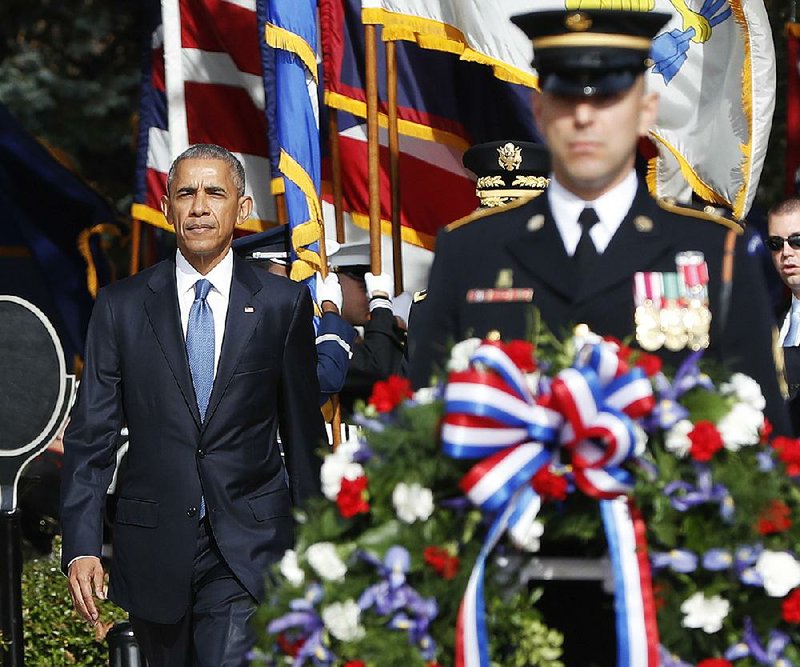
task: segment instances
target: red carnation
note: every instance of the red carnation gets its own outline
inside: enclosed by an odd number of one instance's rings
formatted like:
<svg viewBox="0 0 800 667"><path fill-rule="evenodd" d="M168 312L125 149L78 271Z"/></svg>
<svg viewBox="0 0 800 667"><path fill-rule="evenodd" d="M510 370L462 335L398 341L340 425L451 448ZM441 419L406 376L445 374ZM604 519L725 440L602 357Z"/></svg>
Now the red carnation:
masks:
<svg viewBox="0 0 800 667"><path fill-rule="evenodd" d="M769 440L773 430L773 426L767 417L764 417L764 421L759 433L760 437L760 444L766 444Z"/></svg>
<svg viewBox="0 0 800 667"><path fill-rule="evenodd" d="M369 404L375 407L378 412L383 413L392 411L406 399L412 397L411 384L408 379L396 375L392 375L385 381L379 381L374 384L372 394L369 399Z"/></svg>
<svg viewBox="0 0 800 667"><path fill-rule="evenodd" d="M785 622L793 624L800 624L800 589L794 589L782 602L782 617Z"/></svg>
<svg viewBox="0 0 800 667"><path fill-rule="evenodd" d="M623 362L628 362L630 358L633 353L633 349L625 344L619 339L613 336L604 336L603 339L606 343L607 342L614 344L618 347L618 356Z"/></svg>
<svg viewBox="0 0 800 667"><path fill-rule="evenodd" d="M350 518L360 513L365 513L369 512L370 507L367 501L368 496L367 491L368 479L363 475L354 480L350 480L346 478L342 478L339 492L336 500L339 510L343 517Z"/></svg>
<svg viewBox="0 0 800 667"><path fill-rule="evenodd" d="M712 422L705 420L701 420L695 424L694 428L688 435L691 442L690 454L696 461L707 462L712 458L715 453L723 447L722 439L716 427Z"/></svg>
<svg viewBox="0 0 800 667"><path fill-rule="evenodd" d="M784 463L788 475L793 476L800 475L800 440L783 436L778 436L773 441L772 446L778 453L779 459Z"/></svg>
<svg viewBox="0 0 800 667"><path fill-rule="evenodd" d="M552 472L550 466L542 466L535 474L532 479L532 487L544 500L555 500L562 501L566 499L568 486L567 479L562 475L558 475Z"/></svg>
<svg viewBox="0 0 800 667"><path fill-rule="evenodd" d="M518 368L524 373L534 372L537 368L537 364L534 357L535 349L534 345L526 341L518 340L513 340L500 346Z"/></svg>
<svg viewBox="0 0 800 667"><path fill-rule="evenodd" d="M363 661L357 660L353 660L355 661L349 661L345 663L343 667L366 667L365 663Z"/></svg>
<svg viewBox="0 0 800 667"><path fill-rule="evenodd" d="M733 664L729 661L725 659L721 658L707 658L697 663L697 667L733 667Z"/></svg>
<svg viewBox="0 0 800 667"><path fill-rule="evenodd" d="M429 565L445 580L450 580L454 578L457 573L459 565L459 558L453 555L446 549L433 546L427 546L423 553L424 561Z"/></svg>
<svg viewBox="0 0 800 667"><path fill-rule="evenodd" d="M288 639L284 633L278 633L276 636L276 642L281 650L287 655L292 657L296 657L305 642L305 639L301 638L295 641Z"/></svg>
<svg viewBox="0 0 800 667"><path fill-rule="evenodd" d="M637 356L635 364L637 367L642 368L648 377L652 377L659 373L662 369L663 363L659 357L655 355L644 353L642 353Z"/></svg>
<svg viewBox="0 0 800 667"><path fill-rule="evenodd" d="M791 512L790 508L783 502L774 498L761 512L758 519L756 527L757 531L763 535L782 532L791 527L792 523L789 517Z"/></svg>

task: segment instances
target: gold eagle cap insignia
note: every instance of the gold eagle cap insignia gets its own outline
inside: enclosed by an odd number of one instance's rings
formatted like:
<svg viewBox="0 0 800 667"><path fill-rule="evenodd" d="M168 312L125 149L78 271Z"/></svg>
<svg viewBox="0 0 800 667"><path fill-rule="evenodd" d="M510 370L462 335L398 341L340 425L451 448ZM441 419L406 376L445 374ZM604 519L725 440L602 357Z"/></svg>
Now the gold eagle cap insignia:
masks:
<svg viewBox="0 0 800 667"><path fill-rule="evenodd" d="M592 19L586 14L582 12L574 12L567 15L565 19L565 26L569 31L576 32L584 32L590 29L592 25Z"/></svg>
<svg viewBox="0 0 800 667"><path fill-rule="evenodd" d="M498 156L498 163L500 167L508 171L514 171L519 168L522 162L522 157L521 148L515 145L511 142L508 142L502 146L497 148Z"/></svg>

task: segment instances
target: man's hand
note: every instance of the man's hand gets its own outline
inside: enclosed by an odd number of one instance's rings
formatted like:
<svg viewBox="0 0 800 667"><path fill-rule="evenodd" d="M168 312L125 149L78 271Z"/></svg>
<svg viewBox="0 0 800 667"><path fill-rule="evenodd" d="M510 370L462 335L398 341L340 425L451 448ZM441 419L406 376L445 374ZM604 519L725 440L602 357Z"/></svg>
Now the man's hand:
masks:
<svg viewBox="0 0 800 667"><path fill-rule="evenodd" d="M393 283L392 278L389 274L381 273L376 275L369 272L365 274L365 282L368 299L379 297L390 299L393 289Z"/></svg>
<svg viewBox="0 0 800 667"><path fill-rule="evenodd" d="M106 600L105 574L99 558L92 556L78 558L69 565L68 574L68 586L75 610L92 625L96 623L99 616L92 594L102 600Z"/></svg>

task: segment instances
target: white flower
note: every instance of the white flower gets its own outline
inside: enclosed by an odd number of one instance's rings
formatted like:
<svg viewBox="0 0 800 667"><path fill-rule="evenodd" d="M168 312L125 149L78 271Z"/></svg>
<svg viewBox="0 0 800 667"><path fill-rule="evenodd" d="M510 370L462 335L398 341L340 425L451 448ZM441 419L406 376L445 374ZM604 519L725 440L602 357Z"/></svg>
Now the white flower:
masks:
<svg viewBox="0 0 800 667"><path fill-rule="evenodd" d="M392 501L399 518L406 523L414 523L417 519L426 520L432 515L434 507L432 491L415 482L409 485L401 482L397 484L392 495Z"/></svg>
<svg viewBox="0 0 800 667"><path fill-rule="evenodd" d="M360 464L353 461L353 457L358 450L360 445L357 439L351 439L339 444L336 451L326 456L322 465L320 475L323 493L328 500L335 501L341 488L341 481L344 477L352 481L364 475L364 469Z"/></svg>
<svg viewBox="0 0 800 667"><path fill-rule="evenodd" d="M746 404L759 411L763 411L767 405L758 382L749 376L742 373L734 373L728 382L721 384L720 391L724 394L732 394L741 402Z"/></svg>
<svg viewBox="0 0 800 667"><path fill-rule="evenodd" d="M765 591L772 597L784 597L793 589L800 585L800 564L789 552L778 552L765 550L760 555L755 565L755 570L761 577Z"/></svg>
<svg viewBox="0 0 800 667"><path fill-rule="evenodd" d="M309 564L321 578L332 581L342 581L347 571L347 567L340 558L334 544L330 542L320 542L310 545L305 553Z"/></svg>
<svg viewBox="0 0 800 667"><path fill-rule="evenodd" d="M413 393L412 400L421 405L432 403L437 397L437 391L432 387L422 387Z"/></svg>
<svg viewBox="0 0 800 667"><path fill-rule="evenodd" d="M544 530L544 526L539 520L535 520L526 527L526 531L523 535L516 532L511 532L511 537L514 544L521 549L531 553L538 552L540 548L540 542L539 538L543 535Z"/></svg>
<svg viewBox="0 0 800 667"><path fill-rule="evenodd" d="M707 599L702 592L697 592L682 603L681 610L685 615L682 623L683 627L701 629L710 634L720 630L723 622L730 610L730 602L717 595Z"/></svg>
<svg viewBox="0 0 800 667"><path fill-rule="evenodd" d="M694 426L691 421L684 419L679 421L666 433L665 440L665 448L679 458L683 458L690 452L691 444L688 434L693 430Z"/></svg>
<svg viewBox="0 0 800 667"><path fill-rule="evenodd" d="M458 372L467 370L469 366L469 360L481 343L481 338L469 338L456 344L452 347L449 360L447 364L447 371Z"/></svg>
<svg viewBox="0 0 800 667"><path fill-rule="evenodd" d="M763 413L748 403L740 402L734 405L730 412L721 419L717 425L718 430L722 438L725 448L730 451L738 451L741 447L759 444L759 431L764 422Z"/></svg>
<svg viewBox="0 0 800 667"><path fill-rule="evenodd" d="M304 571L300 567L298 562L297 553L293 550L287 550L281 560L280 565L280 572L293 586L302 586L305 576Z"/></svg>
<svg viewBox="0 0 800 667"><path fill-rule="evenodd" d="M365 637L365 629L360 623L360 608L354 600L349 599L344 602L336 602L322 609L321 616L325 626L333 636L341 641L353 641Z"/></svg>

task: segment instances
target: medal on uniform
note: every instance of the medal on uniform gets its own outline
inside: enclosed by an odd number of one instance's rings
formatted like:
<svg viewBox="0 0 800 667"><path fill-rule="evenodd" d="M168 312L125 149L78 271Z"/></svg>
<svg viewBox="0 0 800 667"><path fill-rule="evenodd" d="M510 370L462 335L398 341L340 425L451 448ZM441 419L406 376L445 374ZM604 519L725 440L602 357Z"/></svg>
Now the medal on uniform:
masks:
<svg viewBox="0 0 800 667"><path fill-rule="evenodd" d="M710 342L710 336L711 314L708 301L708 293L709 271L702 252L694 251L688 251L676 254L676 265L682 290L686 304L683 313L684 326L688 337L687 344L691 350L696 351L707 348Z"/></svg>
<svg viewBox="0 0 800 667"><path fill-rule="evenodd" d="M637 341L644 350L653 351L660 349L664 344L665 338L661 329L659 313L662 305L663 295L663 284L661 274L656 272L637 272L634 274L635 332Z"/></svg>
<svg viewBox="0 0 800 667"><path fill-rule="evenodd" d="M664 345L669 351L679 351L685 348L688 342L688 337L683 320L683 309L680 302L680 292L678 274L674 272L662 273L664 288L664 306L660 312L660 326L665 338Z"/></svg>

